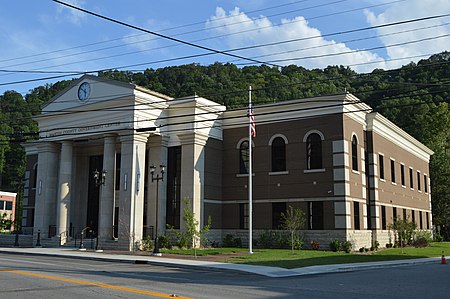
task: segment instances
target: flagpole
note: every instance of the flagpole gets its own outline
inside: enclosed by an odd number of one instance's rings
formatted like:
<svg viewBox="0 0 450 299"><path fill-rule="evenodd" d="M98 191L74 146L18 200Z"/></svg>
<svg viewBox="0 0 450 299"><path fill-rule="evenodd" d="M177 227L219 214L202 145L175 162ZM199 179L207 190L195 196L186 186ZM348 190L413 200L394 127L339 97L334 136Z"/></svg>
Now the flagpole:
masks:
<svg viewBox="0 0 450 299"><path fill-rule="evenodd" d="M251 100L251 93L252 89L250 85L249 87L249 106L248 110L249 122L249 132L248 130L249 136L248 151L249 155L248 180L248 186L249 208L249 254L253 254L252 241L253 217L252 196L253 196L252 191L252 173L253 175L252 166L252 128L253 122L252 118L253 116Z"/></svg>

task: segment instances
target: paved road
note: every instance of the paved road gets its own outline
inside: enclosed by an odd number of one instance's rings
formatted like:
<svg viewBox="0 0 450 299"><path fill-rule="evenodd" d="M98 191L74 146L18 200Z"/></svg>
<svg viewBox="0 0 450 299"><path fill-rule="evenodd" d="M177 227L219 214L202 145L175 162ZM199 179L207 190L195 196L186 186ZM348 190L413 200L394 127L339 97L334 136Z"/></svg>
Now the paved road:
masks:
<svg viewBox="0 0 450 299"><path fill-rule="evenodd" d="M171 293L181 297L200 298L381 298L450 298L450 265L428 264L340 273L283 278L271 278L239 272L184 267L108 262L52 257L0 254L0 298L121 298L170 297Z"/></svg>

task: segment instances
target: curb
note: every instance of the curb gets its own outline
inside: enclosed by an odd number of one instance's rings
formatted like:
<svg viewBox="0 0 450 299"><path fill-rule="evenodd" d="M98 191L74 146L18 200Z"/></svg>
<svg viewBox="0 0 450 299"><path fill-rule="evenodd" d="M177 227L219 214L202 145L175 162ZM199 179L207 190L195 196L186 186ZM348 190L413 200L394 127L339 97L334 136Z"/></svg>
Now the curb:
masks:
<svg viewBox="0 0 450 299"><path fill-rule="evenodd" d="M321 265L292 269L288 269L277 267L213 262L196 261L177 259L134 256L130 255L125 257L118 255L109 255L99 252L67 250L61 250L55 253L55 249L49 248L49 252L45 252L27 251L23 248L17 250L6 248L0 248L0 253L22 255L51 256L65 258L77 258L85 260L90 260L106 262L129 263L139 265L144 265L148 264L158 266L167 266L183 268L193 268L191 267L228 271L232 271L241 273L246 273L268 277L277 278L316 275L348 272L413 265L424 264L439 263L440 258L431 258L409 259L379 262L358 263L344 264ZM94 254L103 256L93 256Z"/></svg>

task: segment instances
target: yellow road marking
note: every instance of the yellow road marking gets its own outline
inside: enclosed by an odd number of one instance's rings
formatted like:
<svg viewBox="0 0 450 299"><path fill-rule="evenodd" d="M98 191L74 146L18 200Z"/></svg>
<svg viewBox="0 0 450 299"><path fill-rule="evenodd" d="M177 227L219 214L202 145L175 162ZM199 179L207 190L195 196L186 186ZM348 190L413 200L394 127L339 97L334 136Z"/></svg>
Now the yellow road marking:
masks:
<svg viewBox="0 0 450 299"><path fill-rule="evenodd" d="M95 286L103 288L121 291L138 294L151 296L155 297L166 298L191 299L190 297L176 296L175 298L173 295L156 292L125 287L108 284L101 283L97 283L89 281L61 277L49 275L41 274L18 270L9 269L5 268L0 268L0 271L12 273L20 275L35 277L39 278L72 283L86 285Z"/></svg>

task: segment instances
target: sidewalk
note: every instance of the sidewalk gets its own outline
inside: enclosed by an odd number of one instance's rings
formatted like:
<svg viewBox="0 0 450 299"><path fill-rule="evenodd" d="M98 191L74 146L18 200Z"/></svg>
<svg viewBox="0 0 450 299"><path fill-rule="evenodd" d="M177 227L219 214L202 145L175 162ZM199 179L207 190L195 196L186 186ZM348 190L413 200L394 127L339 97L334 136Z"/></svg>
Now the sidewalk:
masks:
<svg viewBox="0 0 450 299"><path fill-rule="evenodd" d="M341 264L313 266L294 269L289 269L274 267L239 264L224 263L195 260L166 258L166 257L143 256L123 254L114 254L91 251L82 251L72 248L48 248L37 247L33 248L0 248L0 253L16 254L39 255L65 257L107 261L137 263L145 263L167 265L175 265L179 267L200 267L245 272L275 278L298 276L318 274L334 273L370 269L429 263L439 263L440 258L429 258L391 261L364 263Z"/></svg>

